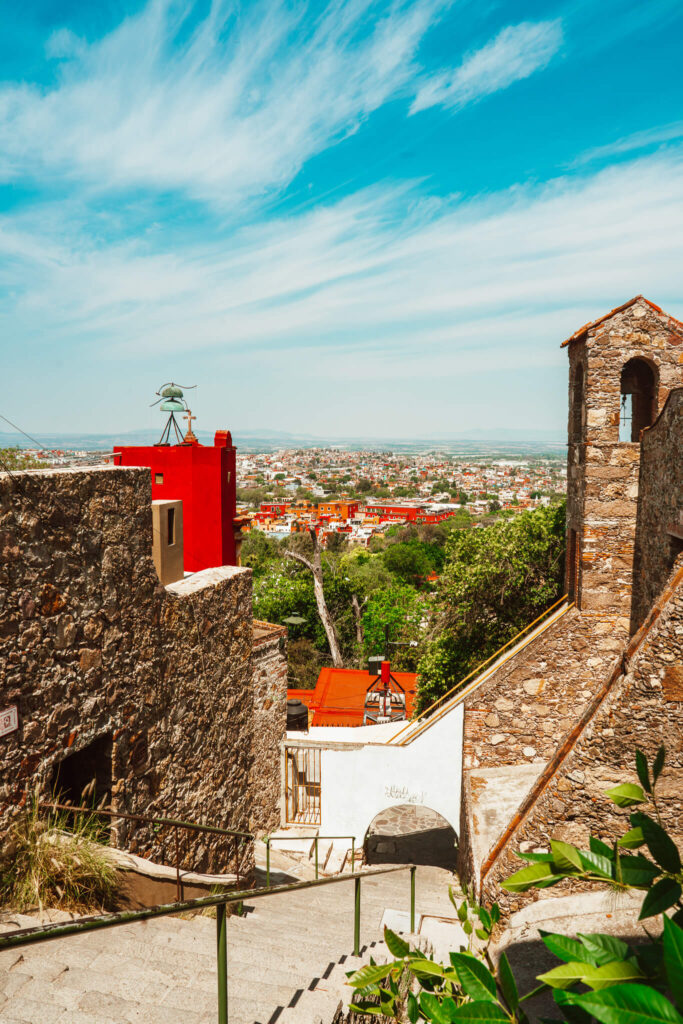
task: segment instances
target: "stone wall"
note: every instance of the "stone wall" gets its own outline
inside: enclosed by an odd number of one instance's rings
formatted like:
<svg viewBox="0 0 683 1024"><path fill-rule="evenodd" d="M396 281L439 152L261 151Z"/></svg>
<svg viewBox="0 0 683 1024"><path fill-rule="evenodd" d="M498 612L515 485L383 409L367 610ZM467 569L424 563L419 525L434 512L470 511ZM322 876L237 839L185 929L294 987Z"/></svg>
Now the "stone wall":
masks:
<svg viewBox="0 0 683 1024"><path fill-rule="evenodd" d="M578 606L585 610L603 610L630 617L633 558L637 506L640 443L619 441L621 371L630 358L643 358L653 369L658 380L657 410L661 410L671 389L683 382L683 326L641 297L578 333L569 343L570 375L570 395L568 467L568 531L576 531L579 543ZM575 385L583 374L582 390ZM580 410L574 407L579 400L584 404Z"/></svg>
<svg viewBox="0 0 683 1024"><path fill-rule="evenodd" d="M254 701L251 684L251 570L232 567L209 569L163 589L153 566L150 478L149 469L101 467L84 470L36 471L0 476L0 708L17 705L20 729L0 738L0 833L36 781L48 783L58 762L83 753L97 738L110 745L102 771L111 775L112 805L118 810L177 817L248 832L253 817L249 783L253 756ZM182 864L200 870L226 870L232 863L232 841L181 833ZM116 829L113 840L144 856L174 858L173 835L124 824Z"/></svg>
<svg viewBox="0 0 683 1024"><path fill-rule="evenodd" d="M494 673L465 703L463 763L465 770L513 765L525 765L550 758L559 739L576 719L593 695L596 680L603 675L622 649L627 637L627 622L612 616L584 615L572 608L565 616Z"/></svg>
<svg viewBox="0 0 683 1024"><path fill-rule="evenodd" d="M498 884L522 865L513 852L547 849L550 838L558 838L585 847L591 833L609 843L629 828L627 809L618 809L603 793L618 782L636 782L635 749L640 747L652 761L660 744L667 746L667 763L658 790L662 819L679 845L683 848L683 746L681 742L681 725L683 721L683 557L679 558L668 587L650 612L647 621L625 651L620 665L606 682L606 695L593 715L558 747L557 767L523 814L502 850L483 880L483 893L486 899L497 899L511 912L533 899L563 895L581 886L567 881L551 890L536 890L527 894L507 894Z"/></svg>
<svg viewBox="0 0 683 1024"><path fill-rule="evenodd" d="M634 565L634 579L631 627L634 632L644 620L666 582L677 553L683 549L683 387L671 392L657 422L644 432L642 439Z"/></svg>
<svg viewBox="0 0 683 1024"><path fill-rule="evenodd" d="M286 732L287 710L287 659L286 650L287 632L286 628L255 620L253 624L253 684L254 714L254 754L250 782L252 797L252 817L251 830L258 835L277 830L281 822L281 747Z"/></svg>

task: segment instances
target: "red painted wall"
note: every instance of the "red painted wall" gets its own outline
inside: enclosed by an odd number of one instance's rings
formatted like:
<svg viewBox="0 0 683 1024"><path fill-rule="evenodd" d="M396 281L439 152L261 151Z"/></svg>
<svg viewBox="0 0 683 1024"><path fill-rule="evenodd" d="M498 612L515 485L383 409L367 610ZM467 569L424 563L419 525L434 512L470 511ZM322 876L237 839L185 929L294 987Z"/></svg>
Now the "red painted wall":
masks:
<svg viewBox="0 0 683 1024"><path fill-rule="evenodd" d="M217 431L213 446L190 444L163 446L134 447L114 446L114 463L123 466L150 466L152 482L152 499L183 500L184 557L185 571L194 572L216 566L236 564L236 559L233 523L236 513L236 451L229 431ZM163 483L155 483L156 474L163 475Z"/></svg>

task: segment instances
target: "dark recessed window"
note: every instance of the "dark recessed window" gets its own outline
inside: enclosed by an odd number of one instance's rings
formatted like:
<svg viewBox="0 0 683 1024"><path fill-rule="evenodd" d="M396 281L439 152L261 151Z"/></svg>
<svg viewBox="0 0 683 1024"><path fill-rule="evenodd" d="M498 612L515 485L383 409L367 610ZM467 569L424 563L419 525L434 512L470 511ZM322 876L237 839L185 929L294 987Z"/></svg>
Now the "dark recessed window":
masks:
<svg viewBox="0 0 683 1024"><path fill-rule="evenodd" d="M163 473L155 473L154 476L154 481L155 485L162 485L164 481Z"/></svg>
<svg viewBox="0 0 683 1024"><path fill-rule="evenodd" d="M175 509L170 507L167 511L167 538L169 547L175 543Z"/></svg>

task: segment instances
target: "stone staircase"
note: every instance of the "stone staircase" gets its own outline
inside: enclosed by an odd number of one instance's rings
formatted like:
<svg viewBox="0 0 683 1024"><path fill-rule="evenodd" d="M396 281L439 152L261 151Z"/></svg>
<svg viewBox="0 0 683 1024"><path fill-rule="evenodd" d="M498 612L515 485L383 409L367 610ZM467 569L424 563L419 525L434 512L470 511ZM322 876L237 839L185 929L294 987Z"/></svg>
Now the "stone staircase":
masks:
<svg viewBox="0 0 683 1024"><path fill-rule="evenodd" d="M0 953L0 1020L5 1024L179 1024L209 1024L217 1019L216 922L207 916L195 915L189 918L165 917ZM328 1024L340 1000L348 1001L352 990L345 989L346 973L368 961L370 955L381 961L385 956L382 921L393 912L407 913L410 895L409 871L366 879L362 884L361 917L361 958L352 957L354 885L352 881L245 902L243 916L228 919L229 1024ZM430 920L455 916L448 898L449 871L421 866L417 872L417 919L426 914ZM38 918L6 914L0 924L2 931L35 925Z"/></svg>

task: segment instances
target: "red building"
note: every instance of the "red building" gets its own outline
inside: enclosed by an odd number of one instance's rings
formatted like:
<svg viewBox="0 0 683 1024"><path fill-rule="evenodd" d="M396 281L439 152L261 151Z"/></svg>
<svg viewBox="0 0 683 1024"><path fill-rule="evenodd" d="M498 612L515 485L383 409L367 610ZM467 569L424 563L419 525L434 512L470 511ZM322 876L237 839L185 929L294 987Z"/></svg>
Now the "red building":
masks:
<svg viewBox="0 0 683 1024"><path fill-rule="evenodd" d="M183 500L184 564L185 571L194 572L217 566L237 564L235 536L236 498L236 453L229 430L216 431L213 446L203 445L194 440L175 445L164 444L142 447L114 446L114 464L122 466L149 466L151 474L152 499Z"/></svg>
<svg viewBox="0 0 683 1024"><path fill-rule="evenodd" d="M365 671L326 667L321 670L315 689L311 690L295 689L288 689L287 693L288 699L299 700L308 706L310 726L362 726L364 722L368 689L377 681L377 677ZM417 673L396 672L391 675L401 686L405 694L406 716L410 719L413 709L416 689Z"/></svg>

